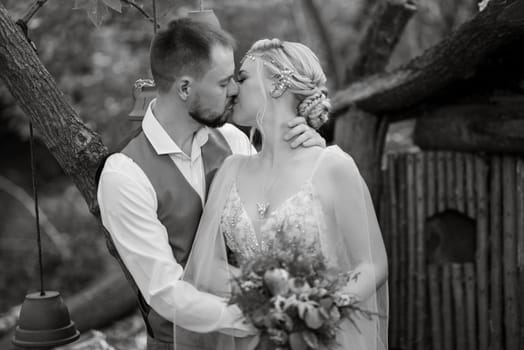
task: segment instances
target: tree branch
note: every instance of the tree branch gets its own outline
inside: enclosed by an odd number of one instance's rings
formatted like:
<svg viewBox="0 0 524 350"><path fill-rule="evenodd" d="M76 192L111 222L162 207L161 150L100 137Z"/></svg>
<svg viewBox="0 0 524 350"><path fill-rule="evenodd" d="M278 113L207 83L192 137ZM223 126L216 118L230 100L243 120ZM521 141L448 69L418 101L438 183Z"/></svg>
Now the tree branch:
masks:
<svg viewBox="0 0 524 350"><path fill-rule="evenodd" d="M430 96L454 81L467 78L486 57L502 46L524 35L524 21L515 18L515 7L519 6L519 0L491 0L485 10L479 13L471 20L462 25L457 31L404 66L389 73L378 74L352 84L346 89L341 91L332 99L333 113L340 113L352 105L374 113L391 112L410 107L427 97Z"/></svg>
<svg viewBox="0 0 524 350"><path fill-rule="evenodd" d="M45 233L46 233L50 240L56 248L62 259L67 259L71 257L71 250L67 242L67 237L55 227L40 207L39 211L40 223ZM8 194L20 203L31 215L35 216L34 205L33 198L21 188L7 178L0 175L0 189Z"/></svg>
<svg viewBox="0 0 524 350"><path fill-rule="evenodd" d="M324 21L321 16L320 11L313 0L292 0L296 3L295 6L301 8L304 18L300 18L300 15L296 9L292 7L292 13L295 18L295 22L299 25L300 29L299 31L309 34L307 38L303 38L302 41L309 42L309 45L317 46L319 56L324 56L326 65L326 72L333 84L333 89L338 89L341 85L341 71L340 66L333 48L332 41Z"/></svg>
<svg viewBox="0 0 524 350"><path fill-rule="evenodd" d="M401 36L404 31L406 25L416 11L416 4L411 0L387 0L378 4L374 13L373 19L364 36L361 42L359 50L359 55L352 67L347 70L346 77L346 83L368 75L383 71L388 63L389 59Z"/></svg>
<svg viewBox="0 0 524 350"><path fill-rule="evenodd" d="M362 1L360 7L358 15L356 15L354 21L353 26L358 32L363 31L363 27L368 24L371 17L376 7L377 2L384 0L365 0L367 1Z"/></svg>
<svg viewBox="0 0 524 350"><path fill-rule="evenodd" d="M156 22L156 20L152 17L142 8L131 0L121 0L122 2L127 4L133 7L138 11L149 21L158 29L160 27Z"/></svg>
<svg viewBox="0 0 524 350"><path fill-rule="evenodd" d="M524 102L511 106L505 106L500 104L486 103L474 105L459 105L443 106L431 111L426 111L424 118L418 118L414 133L414 143L423 149L435 149L471 152L513 153L524 154ZM520 98L524 101L524 97Z"/></svg>
<svg viewBox="0 0 524 350"><path fill-rule="evenodd" d="M27 24L30 20L40 9L47 1L48 0L36 0L31 6L28 10L27 12L20 20L24 22L24 24Z"/></svg>

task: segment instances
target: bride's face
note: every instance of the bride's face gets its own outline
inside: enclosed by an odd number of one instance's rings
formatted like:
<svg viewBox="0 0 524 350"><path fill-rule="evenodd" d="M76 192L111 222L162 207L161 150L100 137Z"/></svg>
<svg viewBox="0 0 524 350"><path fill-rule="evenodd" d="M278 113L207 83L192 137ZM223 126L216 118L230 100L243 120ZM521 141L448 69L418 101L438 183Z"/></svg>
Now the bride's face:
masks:
<svg viewBox="0 0 524 350"><path fill-rule="evenodd" d="M264 106L269 100L268 90L269 80L266 76L263 67L258 67L259 62L250 59L246 59L240 68L238 76L239 91L234 109L232 118L234 123L241 126L256 127L256 119L257 113L262 113Z"/></svg>

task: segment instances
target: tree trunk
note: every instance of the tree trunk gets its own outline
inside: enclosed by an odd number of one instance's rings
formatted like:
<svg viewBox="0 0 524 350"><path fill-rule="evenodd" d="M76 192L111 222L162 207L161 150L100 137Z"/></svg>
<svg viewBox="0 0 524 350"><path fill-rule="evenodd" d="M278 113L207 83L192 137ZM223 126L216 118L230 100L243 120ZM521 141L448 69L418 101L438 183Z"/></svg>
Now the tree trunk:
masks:
<svg viewBox="0 0 524 350"><path fill-rule="evenodd" d="M473 152L481 151L503 153L517 153L524 154L524 110L520 108L510 108L497 105L467 105L463 106L449 106L428 112L423 117L417 120L414 135L415 144L424 149L434 149Z"/></svg>
<svg viewBox="0 0 524 350"><path fill-rule="evenodd" d="M4 6L0 3L0 77L5 83L18 104L34 124L43 140L66 174L70 176L75 184L79 189L94 214L98 213L96 195L95 172L100 161L107 153L107 149L102 143L100 136L87 127L80 119L57 86L53 78L41 63L33 49L23 35L21 30L10 18Z"/></svg>
<svg viewBox="0 0 524 350"><path fill-rule="evenodd" d="M354 158L370 190L374 203L378 207L381 187L380 178L381 162L384 144L389 122L387 118L376 115L351 107L344 115L339 115L335 122L335 142ZM367 75L376 73L384 69L407 23L414 13L416 8L411 0L389 0L379 5L374 18L360 46L360 52L354 66L350 69L348 74L350 79L357 79Z"/></svg>
<svg viewBox="0 0 524 350"><path fill-rule="evenodd" d="M334 113L340 113L351 106L355 105L369 112L376 113L393 112L413 106L428 97L434 94L452 82L469 77L479 64L500 47L522 36L524 32L524 20L520 17L522 13L522 1L516 0L491 0L485 10L479 13L471 20L463 25L455 32L441 42L407 64L389 73L378 74L354 83L344 90L337 93L332 102Z"/></svg>
<svg viewBox="0 0 524 350"><path fill-rule="evenodd" d="M353 107L343 116L344 120L338 119L335 130L335 137L336 143L354 159L359 169L367 184L373 199L374 204L378 208L381 185L380 177L381 165L381 161L388 124L385 119Z"/></svg>
<svg viewBox="0 0 524 350"><path fill-rule="evenodd" d="M400 38L408 21L412 18L416 10L416 6L412 0L388 0L379 3L376 9L371 23L360 45L358 58L346 74L346 82L350 82L374 73L381 72L385 69L390 57Z"/></svg>

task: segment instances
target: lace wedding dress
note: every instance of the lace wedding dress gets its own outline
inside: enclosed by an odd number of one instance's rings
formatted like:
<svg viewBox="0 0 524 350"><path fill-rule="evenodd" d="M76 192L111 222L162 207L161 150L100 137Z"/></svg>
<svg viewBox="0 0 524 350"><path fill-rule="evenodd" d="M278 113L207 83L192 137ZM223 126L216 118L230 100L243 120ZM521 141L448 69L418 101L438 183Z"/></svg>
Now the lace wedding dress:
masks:
<svg viewBox="0 0 524 350"><path fill-rule="evenodd" d="M323 150L311 175L298 190L262 219L250 218L237 188L236 179L237 171L248 158L239 156L230 157L218 173L211 190L186 270L185 280L189 281L201 289L227 298L230 292L231 269L228 263L226 247L232 252L237 261L248 259L264 249L276 235L285 234L285 238L298 236L320 249L329 262L344 270L353 270L358 262L374 262L373 252L377 245L383 244L369 193L352 159L338 147L334 146ZM358 329L348 321L344 321L337 335L338 349L387 350L387 284L383 284L377 291L375 275L367 275L369 287L360 306L364 309L379 313L385 317L368 320L360 317L357 322ZM238 339L222 340L223 349L247 350L247 344L254 343Z"/></svg>

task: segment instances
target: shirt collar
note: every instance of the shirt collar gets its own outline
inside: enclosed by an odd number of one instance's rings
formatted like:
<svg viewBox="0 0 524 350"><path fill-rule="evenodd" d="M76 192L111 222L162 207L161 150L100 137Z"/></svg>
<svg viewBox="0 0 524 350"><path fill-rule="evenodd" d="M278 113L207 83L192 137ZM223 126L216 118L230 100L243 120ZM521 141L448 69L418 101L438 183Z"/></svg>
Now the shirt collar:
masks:
<svg viewBox="0 0 524 350"><path fill-rule="evenodd" d="M156 103L156 99L153 99L150 103L144 116L142 123L142 128L146 137L154 148L158 155L169 154L185 154L182 150L174 141L158 121L154 115L153 110L154 103ZM209 128L204 126L196 132L193 141L192 151L194 151L194 146L202 147L208 141L209 135Z"/></svg>

